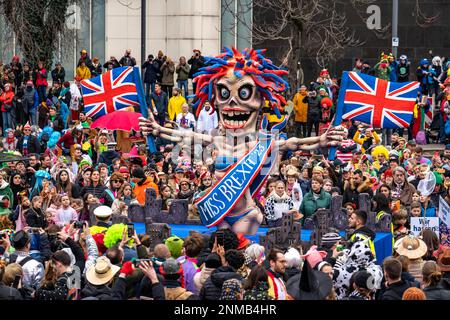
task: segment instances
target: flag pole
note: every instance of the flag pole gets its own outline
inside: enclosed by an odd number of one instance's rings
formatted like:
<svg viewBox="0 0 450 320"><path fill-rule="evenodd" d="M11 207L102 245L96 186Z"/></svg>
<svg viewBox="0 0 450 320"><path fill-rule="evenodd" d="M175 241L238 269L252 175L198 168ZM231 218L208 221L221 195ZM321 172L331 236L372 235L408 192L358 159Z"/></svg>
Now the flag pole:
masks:
<svg viewBox="0 0 450 320"><path fill-rule="evenodd" d="M345 93L347 86L349 76L347 71L344 71L342 77L341 82L341 86L339 91L338 102L336 110L336 112L332 126L337 126L341 125L344 108ZM329 152L328 159L332 161L335 159L336 147L331 147Z"/></svg>
<svg viewBox="0 0 450 320"><path fill-rule="evenodd" d="M140 109L142 116L148 119L149 114L143 87L142 82L142 81L138 67L133 67L133 73L136 85L136 89L137 91L139 103L140 105ZM156 147L153 136L147 136L147 141L148 149L150 153L156 153Z"/></svg>

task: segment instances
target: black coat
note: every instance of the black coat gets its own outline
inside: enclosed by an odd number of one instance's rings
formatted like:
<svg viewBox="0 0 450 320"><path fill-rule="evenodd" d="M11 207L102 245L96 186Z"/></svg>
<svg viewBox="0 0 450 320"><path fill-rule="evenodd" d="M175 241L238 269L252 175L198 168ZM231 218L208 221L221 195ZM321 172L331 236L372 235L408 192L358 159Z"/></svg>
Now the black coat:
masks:
<svg viewBox="0 0 450 320"><path fill-rule="evenodd" d="M303 103L307 103L308 105L307 119L310 120L319 120L321 116L321 114L322 108L320 104L320 100L317 96L315 97L311 97L307 96L303 99Z"/></svg>
<svg viewBox="0 0 450 320"><path fill-rule="evenodd" d="M199 295L201 300L219 300L221 296L223 283L227 280L232 279L237 279L241 281L243 280L242 276L235 272L234 268L227 266L221 266L213 271L210 277L206 281L203 286Z"/></svg>
<svg viewBox="0 0 450 320"><path fill-rule="evenodd" d="M103 199L104 201L103 205L109 206L109 208L112 204L114 200L107 191L107 187L105 186L99 185L95 187L93 186L86 186L81 189L80 196L82 197L87 193L91 193L96 197L99 199Z"/></svg>
<svg viewBox="0 0 450 320"><path fill-rule="evenodd" d="M42 211L41 209L30 208L27 213L26 216L26 221L28 225L28 226L38 228L43 228L43 229L47 227L47 223L45 219L45 215Z"/></svg>
<svg viewBox="0 0 450 320"><path fill-rule="evenodd" d="M9 287L5 285L0 283L0 300L23 300L22 296L18 290L12 287Z"/></svg>
<svg viewBox="0 0 450 320"><path fill-rule="evenodd" d="M386 288L384 292L381 297L381 300L402 300L403 293L409 288L411 287L415 287L416 286L412 283L407 281L401 280L400 281L393 284Z"/></svg>
<svg viewBox="0 0 450 320"><path fill-rule="evenodd" d="M65 70L62 66L61 69L58 71L56 68L51 71L51 74L53 82L58 82L63 83L65 80Z"/></svg>
<svg viewBox="0 0 450 320"><path fill-rule="evenodd" d="M427 300L450 300L450 291L445 289L443 286L439 285L437 286L430 287L432 286L430 286L423 289L427 298Z"/></svg>
<svg viewBox="0 0 450 320"><path fill-rule="evenodd" d="M204 57L202 56L201 56L197 59L195 59L191 57L188 61L188 65L189 63L191 66L191 68L189 72L188 78L193 79L193 75L197 73L201 67L203 67L205 63Z"/></svg>
<svg viewBox="0 0 450 320"><path fill-rule="evenodd" d="M27 146L28 152L28 154L37 153L41 153L40 146L38 139L34 136L30 136ZM24 138L23 136L18 139L17 147L17 151L19 151L22 155L23 153L23 146Z"/></svg>
<svg viewBox="0 0 450 320"><path fill-rule="evenodd" d="M126 283L125 279L121 278L117 278L114 282L113 288L111 288L105 285L95 286L89 283L88 282L83 290L82 288L81 295L82 298L95 298L99 300L123 300L125 295Z"/></svg>
<svg viewBox="0 0 450 320"><path fill-rule="evenodd" d="M151 62L147 60L143 64L141 69L145 69L144 78L144 83L156 83L159 71L158 67L159 63L154 60Z"/></svg>
<svg viewBox="0 0 450 320"><path fill-rule="evenodd" d="M120 160L120 153L114 150L109 150L102 152L100 155L98 163L105 163L108 167L112 165L112 162L115 158L119 158Z"/></svg>

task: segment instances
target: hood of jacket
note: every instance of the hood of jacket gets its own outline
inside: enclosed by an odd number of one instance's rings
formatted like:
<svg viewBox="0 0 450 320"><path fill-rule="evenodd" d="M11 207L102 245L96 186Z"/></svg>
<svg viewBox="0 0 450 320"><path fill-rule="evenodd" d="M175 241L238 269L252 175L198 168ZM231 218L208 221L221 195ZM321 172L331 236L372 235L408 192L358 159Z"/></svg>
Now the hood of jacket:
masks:
<svg viewBox="0 0 450 320"><path fill-rule="evenodd" d="M361 228L356 230L356 233L360 233L365 235L371 238L372 241L374 241L376 236L375 232L371 230L371 229L366 226L364 226Z"/></svg>
<svg viewBox="0 0 450 320"><path fill-rule="evenodd" d="M211 276L211 280L214 285L221 288L223 284L226 280L233 279L241 279L242 277L231 267L225 266L221 266L212 272Z"/></svg>

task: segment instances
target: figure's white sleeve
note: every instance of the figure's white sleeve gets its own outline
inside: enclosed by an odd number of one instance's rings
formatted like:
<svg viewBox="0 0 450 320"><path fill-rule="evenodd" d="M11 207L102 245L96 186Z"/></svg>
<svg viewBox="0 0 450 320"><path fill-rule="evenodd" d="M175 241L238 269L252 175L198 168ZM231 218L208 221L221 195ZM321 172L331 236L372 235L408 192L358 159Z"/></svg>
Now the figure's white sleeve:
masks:
<svg viewBox="0 0 450 320"><path fill-rule="evenodd" d="M204 128L204 112L203 110L201 111L200 112L196 128L198 132L203 132Z"/></svg>

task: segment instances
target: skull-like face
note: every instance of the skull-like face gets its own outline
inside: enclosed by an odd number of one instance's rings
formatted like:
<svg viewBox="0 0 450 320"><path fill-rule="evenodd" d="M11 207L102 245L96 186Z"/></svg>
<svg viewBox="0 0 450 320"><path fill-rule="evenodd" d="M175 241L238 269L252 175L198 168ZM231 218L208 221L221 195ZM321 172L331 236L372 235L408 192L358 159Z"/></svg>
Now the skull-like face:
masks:
<svg viewBox="0 0 450 320"><path fill-rule="evenodd" d="M241 78L237 78L232 72L218 81L215 90L215 105L219 112L220 122L224 129L236 130L239 129L255 129L257 120L258 113L262 106L262 99L261 94L257 91L254 80L249 76L245 76Z"/></svg>

